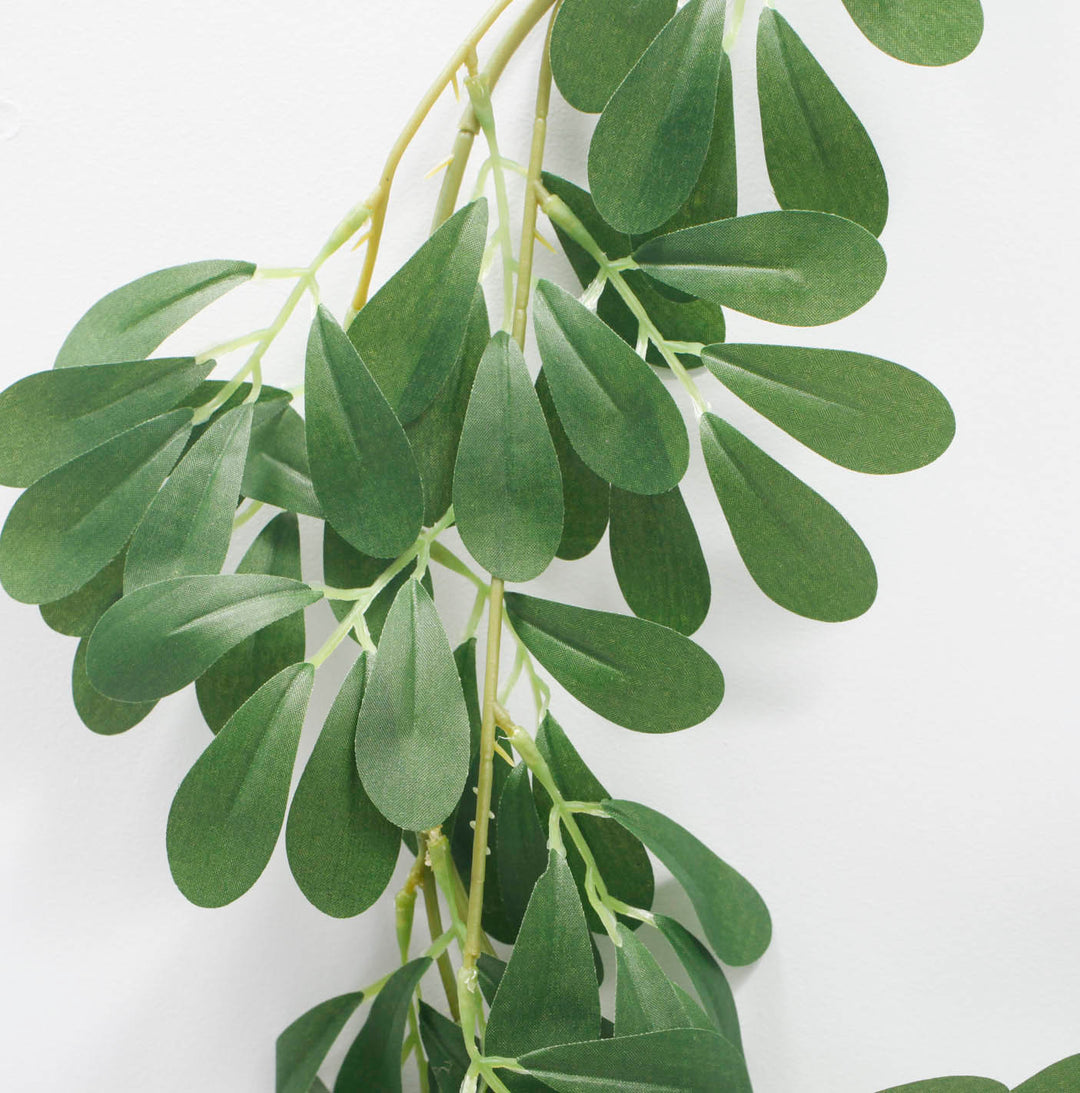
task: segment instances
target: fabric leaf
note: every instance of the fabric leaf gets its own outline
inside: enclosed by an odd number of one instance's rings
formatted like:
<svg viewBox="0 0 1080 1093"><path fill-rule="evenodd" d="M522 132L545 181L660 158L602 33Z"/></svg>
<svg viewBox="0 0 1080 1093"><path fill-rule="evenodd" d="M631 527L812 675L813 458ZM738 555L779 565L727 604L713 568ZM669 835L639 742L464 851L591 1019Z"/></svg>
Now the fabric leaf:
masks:
<svg viewBox="0 0 1080 1093"><path fill-rule="evenodd" d="M247 462L243 472L242 491L244 496L295 513L322 518L323 513L312 483L304 420L292 406L285 406L280 413L253 427Z"/></svg>
<svg viewBox="0 0 1080 1093"><path fill-rule="evenodd" d="M364 992L353 992L329 999L310 1010L291 1024L278 1037L276 1043L276 1093L310 1093L319 1068L346 1024L364 1000Z"/></svg>
<svg viewBox="0 0 1080 1093"><path fill-rule="evenodd" d="M646 946L625 926L620 925L619 932L621 944L616 950L617 968L615 1036L631 1036L668 1029L687 1028L712 1029L712 1025L699 1006L679 987L670 981Z"/></svg>
<svg viewBox="0 0 1080 1093"><path fill-rule="evenodd" d="M509 773L498 800L497 814L498 822L494 846L494 857L498 864L498 883L506 913L515 931L519 929L533 888L547 866L548 855L545 832L538 817L528 770L524 763L520 763Z"/></svg>
<svg viewBox="0 0 1080 1093"><path fill-rule="evenodd" d="M866 37L883 51L900 60L919 65L938 66L954 63L968 56L978 45L983 32L984 16L980 0L905 0L886 4L878 0L844 0L847 10Z"/></svg>
<svg viewBox="0 0 1080 1093"><path fill-rule="evenodd" d="M86 651L87 637L80 640L74 659L71 680L74 705L82 723L92 731L100 735L115 735L126 731L143 720L154 708L156 702L129 703L116 701L101 694L92 687L86 673Z"/></svg>

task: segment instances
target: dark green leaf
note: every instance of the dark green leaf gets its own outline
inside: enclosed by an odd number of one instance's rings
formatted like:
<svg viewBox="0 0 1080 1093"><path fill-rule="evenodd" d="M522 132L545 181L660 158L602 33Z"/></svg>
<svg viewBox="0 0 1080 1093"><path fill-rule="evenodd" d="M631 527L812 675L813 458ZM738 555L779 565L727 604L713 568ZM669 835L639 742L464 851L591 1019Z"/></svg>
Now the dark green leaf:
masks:
<svg viewBox="0 0 1080 1093"><path fill-rule="evenodd" d="M349 328L349 337L402 424L413 422L427 407L451 374L464 338L486 244L487 204L481 199L464 208L446 221L360 311Z"/></svg>
<svg viewBox="0 0 1080 1093"><path fill-rule="evenodd" d="M197 363L192 357L88 366L40 373L22 379L0 394L0 484L26 487L47 473L133 427L172 408L210 373L214 362Z"/></svg>
<svg viewBox="0 0 1080 1093"><path fill-rule="evenodd" d="M432 1093L459 1093L462 1082L465 1078L470 1062L465 1046L461 1027L422 1001L419 1004L419 1027L422 1044L428 1059L433 1079Z"/></svg>
<svg viewBox="0 0 1080 1093"><path fill-rule="evenodd" d="M599 119L589 151L589 179L596 206L607 221L620 231L645 233L666 221L684 205L702 171L712 134L717 87L724 54L722 47L725 3L721 0L690 0L658 35L614 93Z"/></svg>
<svg viewBox="0 0 1080 1093"><path fill-rule="evenodd" d="M577 822L609 891L614 897L632 906L644 909L651 908L654 895L654 880L651 862L642 844L615 821L601 817L580 815ZM609 794L587 766L559 724L549 713L541 725L536 739L537 745L546 762L564 799L572 801L597 802L608 798ZM567 843L568 861L582 892L585 872L584 862L573 843ZM535 786L535 795L543 824L547 822L552 802L538 782ZM599 931L602 927L591 907L585 906L592 930ZM632 919L628 924L633 928L637 923Z"/></svg>
<svg viewBox="0 0 1080 1093"><path fill-rule="evenodd" d="M319 1068L342 1030L364 999L364 992L354 992L330 999L313 1008L295 1021L279 1035L276 1044L276 1093L310 1093Z"/></svg>
<svg viewBox="0 0 1080 1093"><path fill-rule="evenodd" d="M672 732L700 723L716 709L723 697L724 683L720 669L705 651L678 632L644 620L508 593L505 600L514 628L527 647L562 686L591 709L619 725L641 732Z"/></svg>
<svg viewBox="0 0 1080 1093"><path fill-rule="evenodd" d="M455 519L465 546L486 571L506 581L523 582L539 576L554 558L562 536L563 519L561 469L522 351L506 332L495 334L480 362L468 405L455 466L453 496Z"/></svg>
<svg viewBox="0 0 1080 1093"><path fill-rule="evenodd" d="M741 1052L742 1044L740 1025L733 995L723 971L708 949L676 920L660 915L654 915L655 924L671 946L690 978L705 1010L720 1033Z"/></svg>
<svg viewBox="0 0 1080 1093"><path fill-rule="evenodd" d="M1080 1088L1080 1053L1063 1060L1043 1070L1017 1087L1013 1093L1073 1093Z"/></svg>
<svg viewBox="0 0 1080 1093"><path fill-rule="evenodd" d="M907 1084L882 1091L880 1093L1007 1093L1007 1087L1001 1083L990 1079L974 1077L946 1077Z"/></svg>
<svg viewBox="0 0 1080 1093"><path fill-rule="evenodd" d="M482 290L477 286L464 340L457 361L449 378L424 412L404 428L417 462L423 484L425 502L424 524L431 527L445 514L452 501L453 475L459 441L473 384L480 359L490 340L490 328L485 300Z"/></svg>
<svg viewBox="0 0 1080 1093"><path fill-rule="evenodd" d="M684 423L675 402L658 377L625 342L574 297L549 282L541 281L536 291L534 322L545 374L558 415L579 457L602 478L624 489L642 493L667 492L680 481L688 465L689 447Z"/></svg>
<svg viewBox="0 0 1080 1093"><path fill-rule="evenodd" d="M118 702L101 694L92 687L86 674L86 650L87 638L83 637L80 641L74 658L71 681L74 704L77 712L84 725L92 731L101 735L115 735L126 731L144 719L152 710L156 703L132 703Z"/></svg>
<svg viewBox="0 0 1080 1093"><path fill-rule="evenodd" d="M396 826L417 832L440 825L454 809L465 785L469 769L470 735L468 715L453 654L432 599L416 580L411 580L400 590L389 612L367 684L356 733L356 764L365 789L381 813Z"/></svg>
<svg viewBox="0 0 1080 1093"><path fill-rule="evenodd" d="M92 634L87 651L87 670L92 684L107 696L130 702L157 699L185 687L246 637L315 603L322 595L297 580L254 574L231 574L177 578L140 589L116 603L105 613Z"/></svg>
<svg viewBox="0 0 1080 1093"><path fill-rule="evenodd" d="M651 239L634 253L643 271L661 282L692 295L771 322L795 326L812 326L833 322L858 310L876 294L886 274L885 255L874 236L858 225L831 214L808 211L775 211L717 221Z"/></svg>
<svg viewBox="0 0 1080 1093"><path fill-rule="evenodd" d="M88 636L101 615L122 595L123 573L126 555L122 552L81 588L61 599L41 605L40 610L43 619L50 628L62 634L78 637Z"/></svg>
<svg viewBox="0 0 1080 1093"><path fill-rule="evenodd" d="M367 1020L345 1057L334 1086L334 1093L401 1093L402 1049L405 1027L413 995L420 980L431 964L430 958L420 958L406 964L397 970L376 997Z"/></svg>
<svg viewBox="0 0 1080 1093"><path fill-rule="evenodd" d="M575 883L566 861L553 851L546 871L535 886L512 953L491 1008L485 1040L486 1053L513 1058L558 1042L592 1040L599 1036L600 1003L589 932Z"/></svg>
<svg viewBox="0 0 1080 1093"><path fill-rule="evenodd" d="M400 830L385 820L370 801L360 781L355 764L354 741L365 686L366 656L361 654L345 678L295 792L287 821L286 842L289 863L301 891L320 911L338 918L349 918L369 908L387 888L396 864L400 845Z"/></svg>
<svg viewBox="0 0 1080 1093"><path fill-rule="evenodd" d="M305 623L303 613L299 612L271 624L246 638L223 655L196 682L196 692L201 712L212 731L217 732L240 706L264 683L283 669L303 659L305 654ZM301 549L298 520L293 513L280 513L263 528L236 568L240 574L263 574L301 580Z"/></svg>
<svg viewBox="0 0 1080 1093"><path fill-rule="evenodd" d="M253 428L250 447L242 481L242 493L247 497L285 510L318 518L324 516L311 480L304 420L291 406L286 406L282 412Z"/></svg>
<svg viewBox="0 0 1080 1093"><path fill-rule="evenodd" d="M14 503L0 538L0 580L11 597L24 602L45 603L66 597L83 586L121 552L181 453L190 427L191 411L183 410L161 415L106 442L40 478Z"/></svg>
<svg viewBox="0 0 1080 1093"><path fill-rule="evenodd" d="M849 13L868 39L885 52L898 59L914 64L930 66L946 65L963 59L975 49L982 37L984 18L980 0L907 0L884 3L880 0L843 0Z"/></svg>
<svg viewBox="0 0 1080 1093"><path fill-rule="evenodd" d="M493 1003L499 985L506 968L506 963L486 953L481 953L477 962L477 969L479 982L482 994L489 1006Z"/></svg>
<svg viewBox="0 0 1080 1093"><path fill-rule="evenodd" d="M520 927L529 898L536 883L546 868L548 856L545 833L540 823L526 765L518 764L507 777L498 801L497 813L498 821L497 838L488 841L494 843L494 857L498 864L498 882L505 911L516 932Z"/></svg>
<svg viewBox="0 0 1080 1093"><path fill-rule="evenodd" d="M315 492L328 521L356 549L377 557L394 558L414 542L423 518L423 491L416 463L401 424L350 341L326 309L321 307L311 327L307 353L306 373L307 447Z"/></svg>
<svg viewBox="0 0 1080 1093"><path fill-rule="evenodd" d="M888 213L888 190L884 171L867 131L823 69L782 15L767 6L760 15L757 43L757 76L764 147L771 184L781 208L831 212L860 224L875 235L882 233Z"/></svg>
<svg viewBox="0 0 1080 1093"><path fill-rule="evenodd" d="M294 762L315 673L311 664L301 663L283 670L266 683L233 715L186 776L176 794L169 815L166 840L170 866L175 883L190 901L202 907L221 907L237 899L254 885L269 861L284 822Z"/></svg>
<svg viewBox="0 0 1080 1093"><path fill-rule="evenodd" d="M677 9L675 0L564 0L555 21L550 40L550 60L555 82L566 101L581 112L600 113L614 92Z"/></svg>
<svg viewBox="0 0 1080 1093"><path fill-rule="evenodd" d="M55 366L59 368L82 365L130 361L147 357L169 336L196 314L225 293L250 279L257 269L252 263L234 261L210 260L163 269L126 284L101 299L76 324L60 349Z"/></svg>
<svg viewBox="0 0 1080 1093"><path fill-rule="evenodd" d="M570 1043L535 1051L518 1059L522 1066L559 1093L749 1093L750 1088L742 1058L738 1051L717 1033L695 1029L680 1029L581 1043Z"/></svg>
<svg viewBox="0 0 1080 1093"><path fill-rule="evenodd" d="M702 1010L682 989L668 979L651 953L626 926L620 926L619 933L622 944L616 949L617 975L615 1036L631 1036L668 1029L697 1028L711 1030L712 1026Z"/></svg>
<svg viewBox="0 0 1080 1093"><path fill-rule="evenodd" d="M724 963L739 966L754 962L765 952L771 937L771 923L768 911L759 894L745 879L681 826L653 809L629 801L609 801L604 804L605 811L645 844L671 872L691 900L710 944Z"/></svg>
<svg viewBox="0 0 1080 1093"><path fill-rule="evenodd" d="M698 629L707 615L711 594L709 574L697 533L680 491L677 487L667 493L648 496L612 489L609 545L615 573L626 602L636 615L689 635Z"/></svg>
<svg viewBox="0 0 1080 1093"><path fill-rule="evenodd" d="M598 544L607 528L610 486L584 463L574 450L558 417L545 374L540 370L535 386L558 459L562 482L563 516L562 534L556 556L566 560L575 560L588 555Z"/></svg>
<svg viewBox="0 0 1080 1093"><path fill-rule="evenodd" d="M709 347L702 356L713 375L745 402L813 450L844 467L869 473L897 473L921 467L938 458L951 442L955 432L955 419L948 403L938 389L916 373L896 364L866 355L836 350L780 346L723 344Z"/></svg>
<svg viewBox="0 0 1080 1093"><path fill-rule="evenodd" d="M184 456L152 502L129 544L124 573L124 591L129 594L137 588L174 577L219 572L228 553L250 435L253 410L250 405L238 407L217 421Z"/></svg>
<svg viewBox="0 0 1080 1093"><path fill-rule="evenodd" d="M797 614L824 621L842 621L862 615L872 604L878 588L874 563L860 537L830 504L726 422L711 414L704 414L701 423L702 446L709 473L741 557L755 582L774 601Z"/></svg>

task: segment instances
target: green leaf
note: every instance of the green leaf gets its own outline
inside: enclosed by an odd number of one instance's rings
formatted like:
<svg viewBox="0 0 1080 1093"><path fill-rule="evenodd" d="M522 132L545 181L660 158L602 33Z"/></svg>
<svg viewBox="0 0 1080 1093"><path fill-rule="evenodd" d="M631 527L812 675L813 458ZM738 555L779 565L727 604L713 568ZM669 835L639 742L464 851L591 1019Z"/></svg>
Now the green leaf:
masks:
<svg viewBox="0 0 1080 1093"><path fill-rule="evenodd" d="M61 347L55 363L56 368L137 360L147 357L168 337L204 308L232 289L250 280L257 268L252 264L238 261L210 260L162 269L126 284L100 299L76 324Z"/></svg>
<svg viewBox="0 0 1080 1093"><path fill-rule="evenodd" d="M294 762L315 672L309 663L291 666L270 679L234 714L191 769L178 790L169 813L166 838L170 867L177 886L190 901L202 907L221 907L237 899L253 886L269 862L284 822Z"/></svg>
<svg viewBox="0 0 1080 1093"><path fill-rule="evenodd" d="M1013 1093L1074 1093L1080 1086L1080 1053L1063 1060L1043 1070L1017 1087Z"/></svg>
<svg viewBox="0 0 1080 1093"><path fill-rule="evenodd" d="M887 271L884 253L875 237L860 226L831 214L809 211L775 211L717 221L654 238L638 248L634 257L648 275L676 289L767 321L794 326L810 326L831 323L860 309L877 293Z"/></svg>
<svg viewBox="0 0 1080 1093"><path fill-rule="evenodd" d="M712 374L746 403L813 450L841 466L868 473L889 474L913 470L937 459L952 442L956 423L949 404L939 390L921 376L897 364L866 355L836 350L782 346L725 344L707 347L702 357Z"/></svg>
<svg viewBox="0 0 1080 1093"><path fill-rule="evenodd" d="M803 616L824 621L845 621L868 611L877 593L877 578L873 561L863 542L847 522L829 503L722 419L707 413L701 420L701 438L706 464L737 548L753 579L765 594L785 608Z"/></svg>
<svg viewBox="0 0 1080 1093"><path fill-rule="evenodd" d="M705 651L678 632L644 620L508 593L505 600L514 628L527 647L562 686L591 709L619 725L641 732L672 732L698 724L714 712L723 697L724 683L720 669Z"/></svg>
<svg viewBox="0 0 1080 1093"><path fill-rule="evenodd" d="M749 1093L750 1087L742 1058L736 1049L715 1032L695 1029L680 1029L581 1043L569 1043L534 1051L518 1059L520 1064L558 1093Z"/></svg>
<svg viewBox="0 0 1080 1093"><path fill-rule="evenodd" d="M402 1049L405 1027L413 995L420 980L431 964L430 958L419 958L404 965L395 972L376 997L367 1020L345 1057L334 1086L334 1093L402 1093Z"/></svg>
<svg viewBox="0 0 1080 1093"><path fill-rule="evenodd" d="M862 225L874 235L880 235L888 215L888 189L884 171L872 142L863 125L808 48L781 14L768 7L761 11L757 42L757 77L764 148L770 180L780 206L785 209L818 210L839 215Z"/></svg>
<svg viewBox="0 0 1080 1093"><path fill-rule="evenodd" d="M615 574L627 604L638 616L690 635L700 627L708 612L711 595L709 573L695 528L680 491L677 487L667 493L648 496L612 489L609 545Z"/></svg>
<svg viewBox="0 0 1080 1093"><path fill-rule="evenodd" d="M40 373L23 378L0 394L0 485L28 486L49 472L148 419L172 409L210 373L214 362L198 363L191 357L81 367Z"/></svg>
<svg viewBox="0 0 1080 1093"><path fill-rule="evenodd" d="M565 100L577 110L588 113L599 113L651 43L676 12L676 0L565 0L559 10L551 33L550 60L555 82Z"/></svg>
<svg viewBox="0 0 1080 1093"><path fill-rule="evenodd" d="M654 914L654 923L671 946L690 978L705 1010L719 1032L738 1049L742 1051L742 1040L739 1020L732 991L722 969L706 947L677 921L662 915Z"/></svg>
<svg viewBox="0 0 1080 1093"><path fill-rule="evenodd" d="M563 514L560 470L556 452L522 352L506 332L495 334L480 362L468 406L455 466L453 496L455 519L465 546L486 571L503 580L521 582L540 576L554 558L562 537Z"/></svg>
<svg viewBox="0 0 1080 1093"><path fill-rule="evenodd" d="M575 883L566 861L553 851L550 855L546 871L535 886L514 947L491 1008L485 1040L486 1053L514 1058L554 1043L595 1039L599 1036L600 1002L588 927Z"/></svg>
<svg viewBox="0 0 1080 1093"><path fill-rule="evenodd" d="M651 862L643 844L614 821L603 817L579 815L576 820L611 895L629 905L643 909L651 908L654 896L654 880ZM609 794L585 763L557 721L548 713L539 729L536 742L565 800L595 802L608 799ZM579 886L579 891L583 892L585 865L576 848L570 841L566 847L568 860ZM550 798L537 782L534 791L542 822L547 823L551 806ZM586 915L594 932L603 929L591 907L586 905ZM636 919L627 924L636 929Z"/></svg>
<svg viewBox="0 0 1080 1093"><path fill-rule="evenodd" d="M290 406L286 406L280 413L254 427L241 487L244 496L289 511L322 519L323 514L311 480L304 419Z"/></svg>
<svg viewBox="0 0 1080 1093"><path fill-rule="evenodd" d="M304 658L306 633L304 615L299 612L279 620L249 636L220 657L196 682L196 693L201 712L209 727L216 733L245 701L264 683L280 671ZM236 568L240 574L262 574L301 580L301 549L298 518L292 513L280 513L262 529Z"/></svg>
<svg viewBox="0 0 1080 1093"><path fill-rule="evenodd" d="M493 1003L499 985L506 968L506 963L486 953L481 953L477 962L477 971L480 988L485 1000L489 1006Z"/></svg>
<svg viewBox="0 0 1080 1093"><path fill-rule="evenodd" d="M296 1020L278 1036L276 1043L276 1093L310 1093L319 1068L346 1024L364 1000L364 992L352 992L328 1000L315 1007Z"/></svg>
<svg viewBox="0 0 1080 1093"><path fill-rule="evenodd" d="M1007 1093L1007 1087L1001 1083L990 1079L974 1077L946 1077L907 1084L882 1091L880 1093Z"/></svg>
<svg viewBox="0 0 1080 1093"><path fill-rule="evenodd" d="M638 493L665 493L680 481L688 466L689 448L685 425L673 398L653 371L611 330L574 297L549 282L541 280L535 295L534 323L545 374L558 415L576 452L594 472L618 487Z"/></svg>
<svg viewBox="0 0 1080 1093"><path fill-rule="evenodd" d="M287 821L286 842L289 864L300 889L316 908L336 918L350 918L369 908L387 888L397 862L400 845L400 830L385 820L368 798L357 773L354 753L356 728L365 688L366 656L361 654L345 678L295 792Z"/></svg>
<svg viewBox="0 0 1080 1093"><path fill-rule="evenodd" d="M690 0L658 35L613 94L600 117L590 147L588 164L590 185L597 207L605 219L618 230L642 234L660 225L678 211L688 199L702 171L712 135L717 88L724 55L722 44L725 5L723 0Z"/></svg>
<svg viewBox="0 0 1080 1093"><path fill-rule="evenodd" d="M87 638L83 637L80 641L74 658L71 681L74 704L77 712L84 725L92 731L101 735L115 735L126 731L144 719L154 708L156 702L136 703L119 702L102 695L92 687L86 674L86 652Z"/></svg>
<svg viewBox="0 0 1080 1093"><path fill-rule="evenodd" d="M258 631L309 606L322 596L298 580L255 574L230 574L182 577L142 588L120 600L103 615L90 637L87 653L87 671L92 684L107 696L132 702L156 699L177 691L196 679L230 649Z"/></svg>
<svg viewBox="0 0 1080 1093"><path fill-rule="evenodd" d="M536 883L545 870L548 856L545 833L538 817L527 767L519 763L507 777L498 801L496 812L498 819L496 837L488 842L494 844L494 858L498 865L498 883L505 911L516 933L519 929L531 894Z"/></svg>
<svg viewBox="0 0 1080 1093"><path fill-rule="evenodd" d="M617 975L615 1036L631 1036L668 1029L698 1028L712 1030L709 1020L695 1001L665 975L654 957L626 926L619 925L621 945L616 949Z"/></svg>
<svg viewBox="0 0 1080 1093"><path fill-rule="evenodd" d="M478 280L487 234L487 205L483 198L463 208L443 224L359 312L349 328L349 337L402 425L410 423L428 407L451 374L464 338Z"/></svg>
<svg viewBox="0 0 1080 1093"><path fill-rule="evenodd" d="M469 769L470 733L468 714L453 654L432 599L416 580L411 580L400 590L389 612L367 684L356 733L355 752L357 767L365 789L381 813L396 826L413 831L429 830L442 823L454 809L465 785Z"/></svg>
<svg viewBox="0 0 1080 1093"><path fill-rule="evenodd" d="M307 351L306 374L307 446L315 492L328 521L356 549L377 557L394 558L414 542L423 522L423 491L416 463L403 428L351 342L326 309L321 306L311 328Z"/></svg>
<svg viewBox="0 0 1080 1093"><path fill-rule="evenodd" d="M250 405L238 407L217 421L184 456L152 502L129 544L124 573L124 592L129 593L148 584L178 576L219 572L225 561L232 536L233 524L250 436L253 409Z"/></svg>
<svg viewBox="0 0 1080 1093"><path fill-rule="evenodd" d="M452 501L453 475L460 437L477 368L490 339L490 328L485 299L482 290L477 286L461 351L448 380L424 412L404 428L418 465L424 489L424 524L432 527L446 512Z"/></svg>
<svg viewBox="0 0 1080 1093"><path fill-rule="evenodd" d="M419 1028L421 1039L434 1079L432 1093L459 1093L462 1082L465 1078L470 1062L464 1043L461 1027L421 1000L419 1004Z"/></svg>
<svg viewBox="0 0 1080 1093"><path fill-rule="evenodd" d="M0 539L0 581L13 598L28 603L45 603L66 597L83 586L121 552L181 454L190 426L191 411L183 410L161 415L118 436L50 472L27 489L12 507Z"/></svg>
<svg viewBox="0 0 1080 1093"><path fill-rule="evenodd" d="M562 534L556 556L565 560L576 560L589 554L600 542L607 527L610 486L584 463L574 450L558 417L545 374L542 370L537 378L535 387L558 458L562 484L563 514Z"/></svg>
<svg viewBox="0 0 1080 1093"><path fill-rule="evenodd" d="M766 951L771 938L771 922L768 910L757 891L739 874L681 826L653 809L629 801L606 801L603 806L606 812L646 845L671 872L691 900L709 942L721 960L730 965L741 966L754 962Z"/></svg>
<svg viewBox="0 0 1080 1093"><path fill-rule="evenodd" d="M88 636L101 615L122 595L123 572L126 559L126 553L122 552L79 589L65 597L39 606L42 618L50 628L65 635L79 637Z"/></svg>
<svg viewBox="0 0 1080 1093"><path fill-rule="evenodd" d="M928 66L939 66L954 63L969 55L979 43L983 32L984 18L980 0L907 0L885 4L878 0L844 0L847 10L866 37L887 54L909 63Z"/></svg>

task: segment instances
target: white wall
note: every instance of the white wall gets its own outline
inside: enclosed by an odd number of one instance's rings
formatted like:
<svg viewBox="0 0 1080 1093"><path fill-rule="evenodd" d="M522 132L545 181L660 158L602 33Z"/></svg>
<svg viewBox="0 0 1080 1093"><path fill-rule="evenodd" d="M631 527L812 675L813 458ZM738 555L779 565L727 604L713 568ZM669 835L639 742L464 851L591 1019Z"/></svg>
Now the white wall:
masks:
<svg viewBox="0 0 1080 1093"><path fill-rule="evenodd" d="M1075 187L1076 16L1060 5L989 1L986 41L972 60L947 70L916 70L884 57L862 40L837 0L786 0L782 7L861 114L886 164L894 203L885 241L892 268L881 295L857 317L806 338L893 358L926 373L950 395L960 424L955 448L935 467L891 481L858 476L830 466L713 390L715 404L834 501L864 535L880 567L881 597L865 619L834 627L793 618L762 597L741 568L698 459L686 489L714 570L714 608L699 638L726 670L729 696L712 721L677 738L646 738L605 725L564 696L559 716L612 790L669 810L751 877L768 899L776 922L776 943L757 968L734 974L757 1093L862 1093L940 1073L982 1073L1012 1084L1080 1047L1080 808L1078 795L1076 506ZM230 256L278 266L306 263L340 214L371 187L393 134L485 0L251 2L7 0L0 24L0 97L18 105L21 131L0 143L0 386L47 366L68 327L101 294L140 273L183 261ZM4 717L0 793L0 1084L4 1089L255 1093L272 1088L273 1037L308 1005L376 978L393 959L389 900L357 922L331 922L306 905L279 851L260 884L237 904L212 914L187 905L172 885L164 852L164 822L175 787L208 739L189 690L124 737L97 739L79 725L66 689L73 642L45 629L35 609L0 600ZM445 100L408 159L393 204L383 276L421 240L438 185L421 175L446 155L458 107ZM739 45L745 211L771 207L755 133L750 28ZM537 587L582 603L619 609L604 546L585 566L556 565ZM536 42L498 96L504 148L524 158ZM274 286L253 289L199 326L194 349L247 328L274 306ZM559 104L549 162L580 180L586 124ZM357 265L350 255L326 277L326 299L340 313ZM301 330L270 360L271 376L297 382ZM733 318L732 337L767 340L775 332L749 319ZM440 584L451 606L463 595L449 576Z"/></svg>

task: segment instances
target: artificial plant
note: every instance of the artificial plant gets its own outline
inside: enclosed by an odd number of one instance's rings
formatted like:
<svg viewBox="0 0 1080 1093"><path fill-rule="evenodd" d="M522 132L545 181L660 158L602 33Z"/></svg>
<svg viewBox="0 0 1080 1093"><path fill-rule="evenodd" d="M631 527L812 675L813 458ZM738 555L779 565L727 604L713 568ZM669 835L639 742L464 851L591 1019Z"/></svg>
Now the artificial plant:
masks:
<svg viewBox="0 0 1080 1093"><path fill-rule="evenodd" d="M402 961L379 982L324 1002L291 1024L278 1041L278 1093L309 1093L336 1038L361 1005L371 1008L333 1083L335 1093L401 1089L406 1066L426 1091L746 1091L750 1086L733 999L721 967L759 960L771 939L770 914L753 886L681 825L645 805L610 797L552 713L545 672L591 709L631 731L668 734L705 721L724 697L721 669L691 638L710 608L709 565L679 488L697 441L739 553L762 592L800 616L839 622L865 613L876 594L876 569L861 538L829 503L711 409L707 397L735 396L828 460L872 475L908 471L937 459L953 437L953 412L933 385L897 363L844 350L725 342L724 308L794 328L837 322L873 298L885 275L886 176L865 128L789 23L769 4L758 16L758 91L766 163L780 210L739 214L730 51L744 26L744 0L500 0L449 59L391 151L376 189L343 218L308 267L277 271L238 261L206 261L155 272L106 295L69 333L52 368L0 394L0 482L25 488L0 535L0 582L15 599L40 605L46 624L78 639L71 682L78 715L95 733L122 733L191 682L212 735L172 802L165 836L171 870L184 896L207 908L231 903L257 882L283 830L290 867L304 895L325 914L347 918L369 909L389 886L404 845L413 862L394 904ZM411 138L462 68L469 100L445 173L430 239L372 295L394 174ZM883 50L911 64L949 64L973 50L983 27L979 0L843 0L857 24ZM192 357L153 358L159 345L222 295L256 277L294 280L283 307L265 326ZM491 91L518 47L538 24L546 27L528 162L518 166L499 150ZM630 614L616 615L504 589L594 550L604 537ZM578 185L543 170L552 87L576 109L599 116ZM264 384L262 358L308 295L315 301L301 389ZM318 668L335 653L353 661L289 801L300 734ZM344 313L317 303L320 267L363 231L360 286ZM475 606L454 649L435 604L434 566L476 587ZM701 930L654 912L651 852L686 890ZM533 280L539 214L550 220L578 284ZM304 613L325 600L338 624L319 650L306 654ZM1078 1081L1075 1057L1024 1084L1022 1093L1059 1093ZM302 572L299 516L322 531L322 579ZM1005 1087L979 1078L951 1078L904 1088L910 1093L981 1093ZM694 993L669 979L648 948L658 932L672 948ZM251 520L264 521L234 573L222 574L234 531ZM489 150L472 201L459 200L471 151L481 135ZM615 1010L600 1010L601 946L616 954ZM535 734L512 715L520 685L535 707ZM506 174L525 176L524 208L512 219ZM476 51L492 29L510 22L482 68ZM524 352L531 322L541 369L533 380ZM422 898L430 939L414 940L414 912ZM454 526L470 559L452 551L443 533Z"/></svg>

